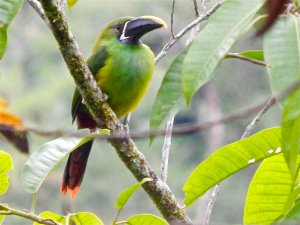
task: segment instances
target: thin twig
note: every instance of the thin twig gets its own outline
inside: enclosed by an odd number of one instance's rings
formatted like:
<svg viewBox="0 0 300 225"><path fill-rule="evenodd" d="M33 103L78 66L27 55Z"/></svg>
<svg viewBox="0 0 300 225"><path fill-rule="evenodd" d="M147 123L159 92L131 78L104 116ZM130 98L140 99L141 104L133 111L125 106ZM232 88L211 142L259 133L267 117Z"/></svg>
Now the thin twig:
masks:
<svg viewBox="0 0 300 225"><path fill-rule="evenodd" d="M176 0L174 0L172 1L171 16L171 32L172 38L175 38L174 27L174 18L175 4Z"/></svg>
<svg viewBox="0 0 300 225"><path fill-rule="evenodd" d="M40 224L51 225L60 225L60 224L56 222L51 219L46 219L38 216L32 213L25 212L11 208L5 205L1 204L0 207L0 214L3 215L14 215L16 216L25 218L32 221L37 222Z"/></svg>
<svg viewBox="0 0 300 225"><path fill-rule="evenodd" d="M199 13L197 0L193 0L195 15L197 17L201 16L199 14Z"/></svg>
<svg viewBox="0 0 300 225"><path fill-rule="evenodd" d="M220 191L220 184L216 184L214 188L212 193L209 199L207 207L205 213L203 223L203 225L208 225L210 224L210 220L211 216L215 203L217 199L217 197Z"/></svg>
<svg viewBox="0 0 300 225"><path fill-rule="evenodd" d="M201 3L200 13L203 13L207 8L209 4L210 0L202 0Z"/></svg>
<svg viewBox="0 0 300 225"><path fill-rule="evenodd" d="M51 26L49 21L45 14L45 13L39 1L37 0L27 0L27 1L34 9L37 13L42 19L51 30Z"/></svg>
<svg viewBox="0 0 300 225"><path fill-rule="evenodd" d="M252 122L248 125L241 138L242 139L243 139L250 136L253 130L257 124L260 120L263 115L276 103L276 99L275 98L271 98L265 105L257 115Z"/></svg>
<svg viewBox="0 0 300 225"><path fill-rule="evenodd" d="M169 119L169 120L166 127L166 131L164 143L162 153L161 173L161 180L166 183L167 179L168 170L169 154L171 145L172 133L173 126L174 122L174 117L173 117Z"/></svg>
<svg viewBox="0 0 300 225"><path fill-rule="evenodd" d="M224 0L222 0L216 4L213 8L209 10L206 14L202 15L188 25L183 29L173 38L171 37L170 39L160 52L158 54L155 59L155 63L159 63L157 62L160 61L162 57L164 57L169 49L183 36L187 33L194 27L196 26L201 22L208 19L224 2Z"/></svg>
<svg viewBox="0 0 300 225"><path fill-rule="evenodd" d="M283 91L278 95L271 98L246 109L242 111L234 113L222 118L212 121L201 123L196 124L192 123L187 123L173 128L172 135L189 135L189 134L202 131L218 125L227 123L246 118L253 114L258 112L266 105L271 101L275 101L277 102L285 98L290 94L300 87L300 82L298 81ZM56 137L69 135L73 132L69 131L45 131L33 128L26 128L21 130L23 131L30 132L42 136L51 136ZM130 136L131 138L136 139L149 138L149 135L154 136L165 136L165 130L158 130L154 132L144 131L140 131L136 133L132 133ZM123 139L129 137L124 134L120 133L118 135L114 134L111 135L110 138L115 139ZM108 138L104 136L97 136L96 139L99 140L105 140ZM0 130L8 129L10 128L0 128ZM13 130L18 131L18 128ZM273 105L269 106L272 107Z"/></svg>
<svg viewBox="0 0 300 225"><path fill-rule="evenodd" d="M271 64L266 63L262 61L253 59L243 56L242 56L237 53L229 53L228 52L227 57L232 58L240 59L241 60L250 62L254 64L259 65L266 67L269 67L270 69L271 65Z"/></svg>

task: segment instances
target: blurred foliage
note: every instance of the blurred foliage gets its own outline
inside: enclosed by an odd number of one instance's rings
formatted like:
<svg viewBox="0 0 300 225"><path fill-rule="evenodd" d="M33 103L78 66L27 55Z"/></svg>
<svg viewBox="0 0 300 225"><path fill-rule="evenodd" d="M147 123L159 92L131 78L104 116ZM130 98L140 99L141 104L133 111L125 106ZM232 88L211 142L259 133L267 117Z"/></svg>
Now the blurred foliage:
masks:
<svg viewBox="0 0 300 225"><path fill-rule="evenodd" d="M76 126L71 124L70 112L74 83L64 63L54 39L48 28L30 7L25 3L20 13L10 26L7 50L0 64L0 95L10 101L10 110L21 116L26 126L46 130L75 130ZM78 197L70 200L59 193L59 188L63 172L64 163L51 173L39 191L37 206L37 213L48 210L56 212L67 211L90 211L96 214L106 223L111 223L116 213L113 207L119 193L125 188L137 182L118 158L111 146L104 142L98 141L93 148L82 187ZM222 117L250 106L270 96L270 90L264 68L245 62L228 58L217 70L216 75L207 86L194 97L192 105L177 116L175 125L184 121L195 122L204 122L210 120L210 115L206 106L210 96L216 96ZM154 15L170 21L171 1L147 0L140 1L134 0L80 0L67 14L72 30L83 54L88 58L95 37L103 25L113 18L126 15ZM168 184L180 201L185 197L181 189L187 177L196 166L215 150L211 142L217 141L220 137L214 136L213 129L186 136L174 136L171 149ZM244 202L248 186L256 167L254 166L235 175L224 182L212 216L212 224L242 224ZM163 76L177 52L185 46L185 38L182 38L158 65L147 94L135 113L133 113L130 126L133 133L148 129L151 106ZM15 163L15 168L10 177L10 188L7 194L0 197L0 200L18 208L30 208L32 196L24 191L20 181L20 172L27 157L12 150L12 147L0 139L0 148L10 152ZM121 216L127 219L130 215L147 212L158 214L157 210L142 189L137 191ZM160 159L163 138L157 138L150 148L148 139L135 141L139 148L145 155L156 172L160 172ZM174 23L175 32L180 30L194 18L192 1L178 0L176 4ZM252 117L241 121L236 121L224 126L225 132L224 139L220 141L222 145L239 139ZM143 40L157 53L169 39L170 31L162 31L150 34ZM239 52L251 49L261 49L260 39L254 39L251 31L233 47L232 52ZM255 130L279 124L279 108L273 107L257 126ZM194 221L200 220L208 200L205 197L196 205L187 210ZM29 138L31 153L43 143L54 138L44 137L31 134ZM14 217L5 218L5 225L28 224L33 223Z"/></svg>

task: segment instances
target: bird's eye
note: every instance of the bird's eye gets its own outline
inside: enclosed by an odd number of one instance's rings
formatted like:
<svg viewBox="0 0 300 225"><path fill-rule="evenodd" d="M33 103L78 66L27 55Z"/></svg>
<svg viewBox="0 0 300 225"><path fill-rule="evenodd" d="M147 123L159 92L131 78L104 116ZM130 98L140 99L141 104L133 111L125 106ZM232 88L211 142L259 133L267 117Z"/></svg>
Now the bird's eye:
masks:
<svg viewBox="0 0 300 225"><path fill-rule="evenodd" d="M121 24L116 24L114 27L114 31L117 33L121 33L122 28Z"/></svg>

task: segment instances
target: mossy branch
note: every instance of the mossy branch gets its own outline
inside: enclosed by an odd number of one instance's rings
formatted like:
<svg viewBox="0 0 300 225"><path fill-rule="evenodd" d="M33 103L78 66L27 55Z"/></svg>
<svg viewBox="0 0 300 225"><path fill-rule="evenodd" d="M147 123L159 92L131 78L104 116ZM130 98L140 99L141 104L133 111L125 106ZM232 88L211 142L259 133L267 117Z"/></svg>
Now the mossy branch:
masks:
<svg viewBox="0 0 300 225"><path fill-rule="evenodd" d="M69 29L65 15L57 0L39 0L50 23L51 29L58 43L62 55L77 86L79 91L83 98L88 108L96 121L98 126L102 128L106 128L110 129L112 134L124 133L125 129L107 103L88 68L80 52L72 34ZM110 139L110 142L114 147L120 158L136 178L139 181L147 177L151 177L153 181L145 183L143 187L153 201L164 217L171 224L191 224L190 219L182 208L180 208L173 194L168 187L153 171L146 161L142 153L138 151L138 150L131 138L126 137L123 139Z"/></svg>

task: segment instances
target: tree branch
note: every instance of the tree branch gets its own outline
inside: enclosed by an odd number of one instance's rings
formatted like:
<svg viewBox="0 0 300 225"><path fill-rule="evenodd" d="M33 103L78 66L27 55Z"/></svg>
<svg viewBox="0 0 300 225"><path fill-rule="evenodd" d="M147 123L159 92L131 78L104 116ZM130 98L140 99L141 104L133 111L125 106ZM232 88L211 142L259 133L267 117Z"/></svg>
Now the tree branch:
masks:
<svg viewBox="0 0 300 225"><path fill-rule="evenodd" d="M193 0L195 15L197 17L199 17L200 14L199 13L197 0Z"/></svg>
<svg viewBox="0 0 300 225"><path fill-rule="evenodd" d="M51 30L51 28L50 23L47 17L46 16L44 11L42 7L41 6L40 2L37 0L27 0L27 1L33 8L41 18L47 25Z"/></svg>
<svg viewBox="0 0 300 225"><path fill-rule="evenodd" d="M0 214L3 215L14 215L16 216L25 218L32 221L37 222L40 224L49 225L60 225L60 224L56 222L51 219L45 219L36 215L32 213L25 212L11 208L3 204L0 204Z"/></svg>
<svg viewBox="0 0 300 225"><path fill-rule="evenodd" d="M107 128L111 130L112 135L126 132L123 126L119 121L114 113L105 101L101 92L88 68L68 27L67 21L63 11L59 6L57 0L40 0L42 6L50 23L54 35L58 43L62 55L76 84L78 89L95 120L98 126L102 128ZM143 187L153 201L164 217L171 224L191 224L190 219L182 208L180 208L173 194L165 183L158 177L147 163L143 154L139 152L132 139L127 137L120 139L109 139L110 142L114 147L117 153L123 162L136 178L139 181L147 177L151 177L153 181L145 183Z"/></svg>
<svg viewBox="0 0 300 225"><path fill-rule="evenodd" d="M187 135L193 133L202 131L218 125L227 123L246 118L260 111L264 107L269 104L267 102L273 101L277 102L285 98L290 94L299 88L300 88L300 82L296 82L286 89L280 94L278 96L274 96L269 99L257 104L242 111L234 113L222 118L215 120L201 123L197 124L191 123L187 123L173 128L172 135ZM22 130L11 128L15 131L24 131L33 133L37 135L44 136L49 136L58 137L66 135L70 136L71 132L63 131L46 131L40 130L33 128L22 128ZM167 132L164 130L159 130L154 132L144 131L139 131L141 132L131 134L130 136L132 139L136 139L149 138L149 136L164 136ZM128 134L124 133L119 133L112 136L111 134L110 138L123 139L128 137ZM95 138L98 140L105 140L108 138L104 136L99 136ZM10 128L8 128L0 127L0 130L6 130ZM271 107L275 104L271 104L270 107Z"/></svg>
<svg viewBox="0 0 300 225"><path fill-rule="evenodd" d="M174 18L175 4L176 0L174 0L172 1L171 16L171 32L172 38L175 38L174 27Z"/></svg>
<svg viewBox="0 0 300 225"><path fill-rule="evenodd" d="M173 126L174 122L174 117L173 117L169 119L169 120L166 127L166 133L163 147L162 152L161 172L161 177L162 181L166 183L167 179L168 170L169 154L171 145L172 133Z"/></svg>
<svg viewBox="0 0 300 225"><path fill-rule="evenodd" d="M219 2L211 9L205 14L202 15L196 19L183 29L174 37L171 37L170 39L160 52L158 54L155 59L155 63L158 63L166 54L169 49L183 36L187 33L193 28L203 21L208 19L224 2L224 0L222 0Z"/></svg>

